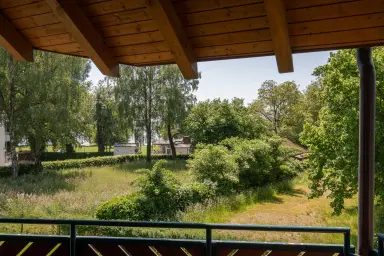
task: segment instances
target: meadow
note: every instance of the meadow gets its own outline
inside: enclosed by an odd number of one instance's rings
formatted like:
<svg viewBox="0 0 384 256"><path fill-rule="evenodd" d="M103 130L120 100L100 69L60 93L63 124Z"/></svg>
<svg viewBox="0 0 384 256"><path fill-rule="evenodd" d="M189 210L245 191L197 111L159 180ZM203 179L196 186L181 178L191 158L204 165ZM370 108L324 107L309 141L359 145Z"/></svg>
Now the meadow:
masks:
<svg viewBox="0 0 384 256"><path fill-rule="evenodd" d="M95 219L96 209L100 203L121 195L126 195L136 191L135 181L141 174L134 172L139 169L152 167L143 162L135 162L116 166L47 172L36 175L25 175L16 180L9 178L0 179L0 217L33 218ZM329 206L330 200L325 197L314 199L308 199L308 181L304 173L301 176L290 182L284 182L235 195L221 198L207 204L198 204L191 207L180 217L180 221L191 222L244 224L279 225L330 226L346 226L352 228L352 243L356 244L357 218L357 198L347 200L346 208L340 216L333 216L331 207ZM215 238L263 241L342 243L342 237L338 235L315 235L300 233L282 233L221 231L213 233ZM119 233L124 236L149 236L195 238L203 237L203 233L199 231L193 231L186 234L184 230L173 231L165 230L120 230ZM0 225L1 232L45 234L60 234L64 232L61 227L49 225ZM173 171L181 182L188 182L192 180L192 174L187 170L185 160L168 161L167 168ZM85 230L84 234L104 233L110 231L102 230Z"/></svg>

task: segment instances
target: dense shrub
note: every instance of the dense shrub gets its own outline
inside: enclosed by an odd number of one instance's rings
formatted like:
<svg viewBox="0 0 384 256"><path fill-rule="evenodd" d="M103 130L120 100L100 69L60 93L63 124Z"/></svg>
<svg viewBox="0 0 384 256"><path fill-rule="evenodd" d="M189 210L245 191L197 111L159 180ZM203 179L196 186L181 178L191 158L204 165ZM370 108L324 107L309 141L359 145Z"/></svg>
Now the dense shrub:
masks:
<svg viewBox="0 0 384 256"><path fill-rule="evenodd" d="M143 200L137 203L144 203L141 207L147 214L145 219L159 219L163 220L174 217L178 210L181 210L183 206L180 203L180 195L178 191L181 184L173 173L165 168L166 162L165 160L160 160L153 166L152 170L144 170L144 175L139 178L138 183L138 187L140 188L140 192L143 196Z"/></svg>
<svg viewBox="0 0 384 256"><path fill-rule="evenodd" d="M194 182L182 186L174 174L170 171L165 169L166 161L161 159L153 166L152 170L137 170L145 174L136 182L140 192L126 196L115 198L100 205L95 216L99 219L109 219L142 220L175 220L180 212L184 211L189 205L196 203L200 203L213 198L215 194L214 184L208 182L204 183L198 183Z"/></svg>
<svg viewBox="0 0 384 256"><path fill-rule="evenodd" d="M97 212L97 218L102 219L152 220L177 220L186 209L193 205L215 200L222 195L231 196L236 192L253 190L266 185L271 186L280 182L284 182L295 175L294 165L290 161L288 151L281 147L282 140L278 138L272 138L266 141L260 140L247 140L235 138L224 140L220 145L210 145L198 144L192 159L188 159L188 166L196 178L196 181L182 186L174 175L165 168L166 161L162 160L156 163L151 170L138 170L144 174L138 181L139 192L133 195L116 198L101 205ZM282 190L290 189L289 182L275 189Z"/></svg>
<svg viewBox="0 0 384 256"><path fill-rule="evenodd" d="M102 153L96 152L75 152L71 153L53 152L44 152L41 156L41 161L56 161L60 160L79 159L85 159L94 157L113 156L113 152L106 152Z"/></svg>
<svg viewBox="0 0 384 256"><path fill-rule="evenodd" d="M269 183L273 180L272 167L274 163L274 159L271 154L272 148L267 142L260 140L247 140L236 138L233 138L225 140L220 144L227 146L235 157L238 164L239 164L240 170L239 174L240 186L241 189L249 189L247 188L262 186Z"/></svg>
<svg viewBox="0 0 384 256"><path fill-rule="evenodd" d="M142 205L137 202L142 201L139 197L143 195L133 193L126 196L118 197L112 199L100 205L95 216L99 219L121 219L133 221L140 220L146 220L145 212L139 207Z"/></svg>
<svg viewBox="0 0 384 256"><path fill-rule="evenodd" d="M220 145L210 145L198 144L193 155L193 159L188 160L188 166L193 173L199 182L209 181L215 183L217 187L218 194L230 194L234 191L237 186L239 182L239 166L236 161L236 157L224 146Z"/></svg>
<svg viewBox="0 0 384 256"><path fill-rule="evenodd" d="M199 181L208 180L217 184L219 194L231 193L234 189L243 190L263 186L267 184L284 180L295 176L295 167L290 156L292 149L282 146L283 139L277 136L263 140L249 140L238 138L231 138L222 141L219 146L209 145L202 145L198 146L193 159L188 160L188 165L195 174Z"/></svg>
<svg viewBox="0 0 384 256"><path fill-rule="evenodd" d="M202 182L194 182L188 183L180 187L179 191L180 205L181 205L183 209L188 206L194 204L199 203L203 203L207 201L215 198L217 187L216 189L216 184L209 181L206 181Z"/></svg>
<svg viewBox="0 0 384 256"><path fill-rule="evenodd" d="M37 171L35 167L35 165L31 164L20 164L19 167L19 174L21 175L31 173L33 173ZM1 166L0 169L0 177L7 177L12 176L12 167L10 166Z"/></svg>
<svg viewBox="0 0 384 256"><path fill-rule="evenodd" d="M57 161L45 162L42 163L44 168L48 170L57 170L70 169L91 167L113 165L127 162L131 162L146 159L144 155L139 154L137 155L128 155L100 157L95 157L86 159ZM19 164L19 174L23 174L32 173L36 171L35 165L31 164ZM12 170L11 166L2 166L0 169L0 177L12 176ZM168 159L172 159L172 156L168 155L152 155L152 160ZM177 159L181 160L185 160L189 158L189 155L177 155Z"/></svg>

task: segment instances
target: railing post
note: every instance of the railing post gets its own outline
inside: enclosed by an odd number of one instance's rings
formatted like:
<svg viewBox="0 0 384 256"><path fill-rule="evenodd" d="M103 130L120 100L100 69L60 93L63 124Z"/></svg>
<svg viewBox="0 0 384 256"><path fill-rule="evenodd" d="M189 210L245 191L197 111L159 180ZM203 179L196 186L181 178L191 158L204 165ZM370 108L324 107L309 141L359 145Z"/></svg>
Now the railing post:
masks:
<svg viewBox="0 0 384 256"><path fill-rule="evenodd" d="M212 256L212 229L208 227L207 229L206 227L206 256Z"/></svg>
<svg viewBox="0 0 384 256"><path fill-rule="evenodd" d="M381 236L379 234L378 241L378 254L379 256L383 256L384 254L384 242Z"/></svg>
<svg viewBox="0 0 384 256"><path fill-rule="evenodd" d="M76 225L74 224L70 224L70 256L75 256L76 254Z"/></svg>
<svg viewBox="0 0 384 256"><path fill-rule="evenodd" d="M344 246L343 253L344 251L344 256L349 256L350 254L350 231L348 231L344 233Z"/></svg>

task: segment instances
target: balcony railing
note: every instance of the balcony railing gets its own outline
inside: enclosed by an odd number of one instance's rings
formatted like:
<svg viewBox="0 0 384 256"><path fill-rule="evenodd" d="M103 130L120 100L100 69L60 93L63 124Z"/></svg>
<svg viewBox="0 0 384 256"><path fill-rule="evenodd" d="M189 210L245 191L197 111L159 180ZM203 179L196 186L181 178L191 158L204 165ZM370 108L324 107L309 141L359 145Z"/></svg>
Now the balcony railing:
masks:
<svg viewBox="0 0 384 256"><path fill-rule="evenodd" d="M379 234L378 237L378 255L380 256L384 256L384 234Z"/></svg>
<svg viewBox="0 0 384 256"><path fill-rule="evenodd" d="M0 255L15 256L26 256L30 255L37 256L43 255L56 256L63 255L76 256L121 256L184 256L188 255L195 256L205 255L210 256L230 256L262 255L267 252L269 256L293 256L302 255L304 251L306 256L315 256L348 255L354 253L354 248L350 246L350 228L280 226L233 225L223 224L170 223L164 222L138 222L116 221L78 220L32 219L0 219L0 223L66 225L70 226L70 235L64 236L0 234ZM234 230L280 232L332 233L344 234L344 244L340 245L326 244L298 244L263 242L219 241L211 239L213 230ZM98 236L77 236L76 228L80 226L104 226L148 228L194 229L205 230L205 240L200 240L137 238L104 237Z"/></svg>

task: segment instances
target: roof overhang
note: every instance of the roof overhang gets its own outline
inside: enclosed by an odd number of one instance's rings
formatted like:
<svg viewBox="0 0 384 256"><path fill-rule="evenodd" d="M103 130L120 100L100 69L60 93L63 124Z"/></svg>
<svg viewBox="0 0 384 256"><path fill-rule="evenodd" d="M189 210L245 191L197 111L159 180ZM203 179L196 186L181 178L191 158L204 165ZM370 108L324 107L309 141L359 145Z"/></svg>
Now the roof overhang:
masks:
<svg viewBox="0 0 384 256"><path fill-rule="evenodd" d="M296 53L357 47L384 45L384 2L371 0L216 0L76 0L2 0L0 3L0 44L17 59L31 61L33 49L48 51L90 58L103 73L110 76L118 76L118 64L140 66L176 63L186 78L198 78L197 62L204 61L276 55L279 72L293 72L292 53Z"/></svg>

